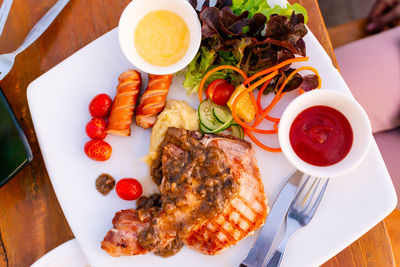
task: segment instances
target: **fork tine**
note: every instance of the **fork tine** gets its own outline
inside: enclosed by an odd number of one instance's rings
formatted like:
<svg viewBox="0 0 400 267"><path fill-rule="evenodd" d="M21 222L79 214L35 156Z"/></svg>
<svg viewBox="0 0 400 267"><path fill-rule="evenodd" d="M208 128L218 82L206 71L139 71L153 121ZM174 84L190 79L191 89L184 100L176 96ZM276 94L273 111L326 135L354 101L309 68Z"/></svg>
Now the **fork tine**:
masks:
<svg viewBox="0 0 400 267"><path fill-rule="evenodd" d="M310 179L307 179L304 184L305 186L303 192L300 192L298 193L299 199L300 200L295 203L294 208L297 210L303 210L304 212L304 206L306 201L309 196L311 191L314 187L316 182L317 182L317 178L313 177L314 176L309 176Z"/></svg>
<svg viewBox="0 0 400 267"><path fill-rule="evenodd" d="M316 178L313 183L309 190L308 195L307 194L304 200L303 209L303 210L307 210L310 205L311 202L314 198L316 192L319 187L321 180L321 178Z"/></svg>
<svg viewBox="0 0 400 267"><path fill-rule="evenodd" d="M298 205L298 201L301 195L302 195L306 185L308 182L311 176L309 175L308 175L306 180L302 185L296 195L292 202L292 206L296 206Z"/></svg>
<svg viewBox="0 0 400 267"><path fill-rule="evenodd" d="M312 209L308 212L308 216L313 217L321 201L325 191L327 187L329 182L329 178L328 177L324 184L314 204L311 208Z"/></svg>

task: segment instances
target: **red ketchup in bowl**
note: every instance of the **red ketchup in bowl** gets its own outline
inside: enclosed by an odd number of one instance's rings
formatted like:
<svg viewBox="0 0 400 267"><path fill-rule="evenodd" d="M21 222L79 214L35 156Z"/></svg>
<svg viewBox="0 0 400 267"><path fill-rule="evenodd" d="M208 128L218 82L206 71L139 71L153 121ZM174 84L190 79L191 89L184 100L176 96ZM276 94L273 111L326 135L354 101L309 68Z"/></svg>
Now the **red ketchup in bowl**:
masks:
<svg viewBox="0 0 400 267"><path fill-rule="evenodd" d="M350 124L346 117L340 112L333 108L320 105L322 106L313 106L306 109L299 114L293 122L291 126L289 135L291 144L294 151L302 160L312 165L319 166L329 166L337 163L347 156L350 150L353 142L353 132Z"/></svg>

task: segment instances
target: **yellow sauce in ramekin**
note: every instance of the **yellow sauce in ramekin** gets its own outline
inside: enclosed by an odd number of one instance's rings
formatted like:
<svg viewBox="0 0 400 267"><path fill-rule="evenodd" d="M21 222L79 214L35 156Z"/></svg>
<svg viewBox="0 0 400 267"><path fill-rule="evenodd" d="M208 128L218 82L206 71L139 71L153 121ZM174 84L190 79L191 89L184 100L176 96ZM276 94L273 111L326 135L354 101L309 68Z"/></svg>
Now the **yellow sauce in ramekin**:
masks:
<svg viewBox="0 0 400 267"><path fill-rule="evenodd" d="M153 65L160 66L169 66L181 60L187 52L189 46L190 38L189 30L184 20L179 16L171 11L163 10L158 10L156 11L152 11L145 15L139 22L135 31L134 41L137 52L144 60Z"/></svg>

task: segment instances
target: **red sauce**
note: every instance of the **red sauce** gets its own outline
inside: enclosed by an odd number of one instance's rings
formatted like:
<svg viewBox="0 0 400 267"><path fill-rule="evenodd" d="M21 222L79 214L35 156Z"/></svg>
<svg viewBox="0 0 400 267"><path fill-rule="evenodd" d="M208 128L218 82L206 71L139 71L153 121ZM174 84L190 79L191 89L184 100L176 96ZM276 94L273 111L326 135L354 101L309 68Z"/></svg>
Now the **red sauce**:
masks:
<svg viewBox="0 0 400 267"><path fill-rule="evenodd" d="M290 142L295 152L301 159L310 164L317 166L328 166L339 162L347 155L351 148L353 141L353 132L350 124L346 117L340 112L328 106L313 106L300 113L293 122L290 129Z"/></svg>

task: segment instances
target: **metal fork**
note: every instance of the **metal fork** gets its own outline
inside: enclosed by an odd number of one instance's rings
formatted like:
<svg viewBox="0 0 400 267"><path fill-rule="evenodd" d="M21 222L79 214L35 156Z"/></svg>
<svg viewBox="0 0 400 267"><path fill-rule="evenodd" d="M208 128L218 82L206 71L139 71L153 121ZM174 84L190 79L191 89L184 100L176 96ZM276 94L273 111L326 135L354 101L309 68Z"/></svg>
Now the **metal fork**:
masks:
<svg viewBox="0 0 400 267"><path fill-rule="evenodd" d="M6 54L0 55L0 81L8 74L12 67L16 56L32 44L36 39L40 37L43 32L44 32L57 16L70 0L59 0L39 21L30 32L26 38L23 43L18 49L13 52Z"/></svg>
<svg viewBox="0 0 400 267"><path fill-rule="evenodd" d="M285 234L281 242L266 261L266 267L278 267L280 264L284 254L285 249L291 236L298 230L309 224L315 213L321 201L328 184L329 177L321 187L321 178L310 179L310 175L302 186L292 202L286 217L286 229Z"/></svg>
<svg viewBox="0 0 400 267"><path fill-rule="evenodd" d="M4 0L2 5L0 9L0 35L2 34L4 27L6 21L10 10L13 2L13 0Z"/></svg>

